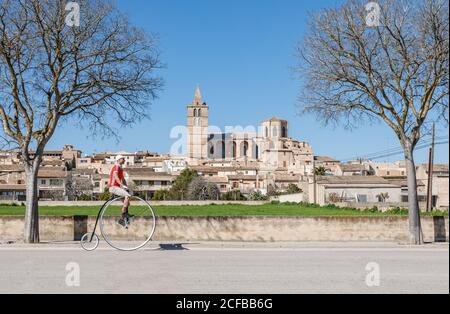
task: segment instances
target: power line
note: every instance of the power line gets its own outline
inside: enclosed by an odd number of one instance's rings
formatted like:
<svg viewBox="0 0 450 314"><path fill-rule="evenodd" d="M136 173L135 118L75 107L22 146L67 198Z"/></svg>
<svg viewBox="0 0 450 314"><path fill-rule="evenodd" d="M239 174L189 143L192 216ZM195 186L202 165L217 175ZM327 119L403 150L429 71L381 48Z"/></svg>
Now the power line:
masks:
<svg viewBox="0 0 450 314"><path fill-rule="evenodd" d="M365 155L361 155L354 157L342 159L343 161L347 161L361 159L369 159L373 160L394 156L399 155L404 153L403 148L399 147L395 148L394 148L378 152ZM416 150L420 150L428 147L433 143L430 141L419 145L414 149ZM436 142L435 145L441 145L448 144L449 142L448 137L446 138L442 137L443 141Z"/></svg>
<svg viewBox="0 0 450 314"><path fill-rule="evenodd" d="M362 158L369 158L373 156L376 157L379 155L394 153L403 153L403 149L400 147L393 147L386 150L376 152L368 154L355 156L348 158L344 158L340 160L352 160ZM431 139L427 141L422 140L419 146L427 145L431 145L432 144L432 140ZM436 140L449 140L449 136L441 137L436 137Z"/></svg>
<svg viewBox="0 0 450 314"><path fill-rule="evenodd" d="M399 152L389 154L383 155L385 156L379 156L369 158L373 160L384 158L398 155L403 154L403 151L399 151ZM415 151L420 150L426 148L427 148L431 145L429 144L425 144L416 147ZM442 141L440 142L436 142L435 145L442 145L447 144L450 142L448 141Z"/></svg>
<svg viewBox="0 0 450 314"><path fill-rule="evenodd" d="M363 155L359 155L347 158L343 158L339 160L347 161L349 160L364 159L369 159L373 156L374 157L376 157L380 155L395 153L403 152L403 149L400 147L393 147L386 150L376 152ZM431 141L430 143L427 144L431 144Z"/></svg>

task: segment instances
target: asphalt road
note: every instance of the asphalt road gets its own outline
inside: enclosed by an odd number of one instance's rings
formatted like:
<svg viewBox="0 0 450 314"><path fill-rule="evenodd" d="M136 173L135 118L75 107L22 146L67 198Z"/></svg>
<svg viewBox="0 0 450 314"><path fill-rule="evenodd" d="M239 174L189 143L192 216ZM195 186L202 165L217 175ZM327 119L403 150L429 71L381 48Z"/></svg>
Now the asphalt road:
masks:
<svg viewBox="0 0 450 314"><path fill-rule="evenodd" d="M85 252L75 243L55 243L36 246L14 245L0 245L0 293L169 293L173 294L192 293L206 294L213 293L229 293L233 294L252 293L443 293L449 294L449 249L448 244L413 247L402 245L379 243L279 243L266 244L230 243L197 243L185 244L182 249L170 245L161 250L158 243L153 243L145 249L130 253L117 252L103 245L94 252Z"/></svg>

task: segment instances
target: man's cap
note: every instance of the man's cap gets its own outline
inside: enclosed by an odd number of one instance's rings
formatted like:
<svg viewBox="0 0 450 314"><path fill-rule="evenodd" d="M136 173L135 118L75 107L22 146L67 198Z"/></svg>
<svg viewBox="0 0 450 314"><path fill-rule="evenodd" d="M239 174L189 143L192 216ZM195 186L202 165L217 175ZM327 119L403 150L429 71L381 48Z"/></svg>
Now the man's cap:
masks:
<svg viewBox="0 0 450 314"><path fill-rule="evenodd" d="M116 161L119 161L121 159L125 159L125 156L121 155L117 155L116 157Z"/></svg>

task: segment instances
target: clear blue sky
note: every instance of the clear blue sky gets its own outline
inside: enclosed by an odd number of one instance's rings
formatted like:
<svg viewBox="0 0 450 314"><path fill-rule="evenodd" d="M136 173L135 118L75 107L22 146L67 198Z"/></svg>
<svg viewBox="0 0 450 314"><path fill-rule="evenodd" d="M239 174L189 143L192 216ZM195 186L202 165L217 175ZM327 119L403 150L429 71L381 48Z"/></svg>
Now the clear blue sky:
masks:
<svg viewBox="0 0 450 314"><path fill-rule="evenodd" d="M296 43L300 41L307 27L306 19L308 12L340 4L340 0L317 0L313 1L285 0L280 1L270 0L117 0L118 7L127 14L135 25L159 34L161 42L162 59L168 67L161 72L166 82L165 89L151 108L151 121L145 121L124 132L122 141L87 138L88 132L68 126L58 130L48 148L60 148L65 143L71 143L88 154L110 150L125 150L129 151L148 150L163 153L168 152L173 142L169 137L170 130L177 125L185 125L186 105L191 102L196 85L200 83L205 101L210 105L210 124L222 127L229 125L258 125L260 121L272 116L279 116L290 121L290 137L310 142L317 155L328 155L340 159L381 151L399 146L397 139L393 136L392 131L383 125L367 126L352 132L320 126L313 117L297 116L296 100L299 90L299 82L294 79L290 69L296 62L294 55ZM438 162L448 162L448 144L437 147L436 158ZM426 149L417 153L418 163L426 160ZM438 136L448 136L448 129L438 128ZM402 159L402 155L383 159L386 160Z"/></svg>

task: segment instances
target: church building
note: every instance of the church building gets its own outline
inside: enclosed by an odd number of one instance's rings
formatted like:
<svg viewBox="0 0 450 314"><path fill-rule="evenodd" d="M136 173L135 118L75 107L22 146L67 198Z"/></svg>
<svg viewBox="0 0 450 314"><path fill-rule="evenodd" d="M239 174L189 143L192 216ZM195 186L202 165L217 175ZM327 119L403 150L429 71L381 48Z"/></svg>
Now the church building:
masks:
<svg viewBox="0 0 450 314"><path fill-rule="evenodd" d="M244 165L256 165L261 172L275 172L305 175L312 173L313 151L309 143L289 138L289 125L288 121L275 117L265 120L254 130L241 129L231 133L211 133L208 120L209 114L209 105L203 101L201 91L197 86L193 102L187 106L187 126L188 130L187 143L187 157L189 165L196 166L205 166L205 165L226 167Z"/></svg>

